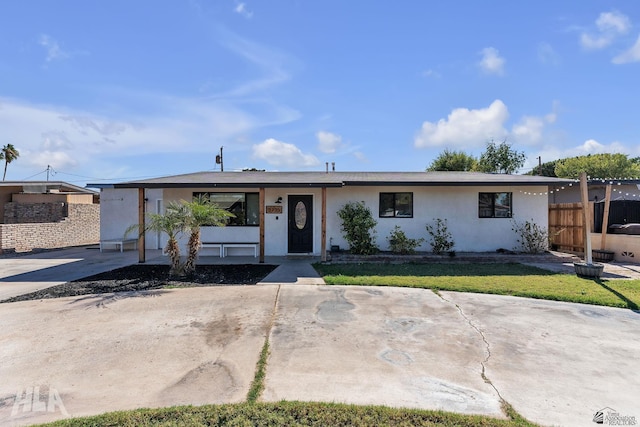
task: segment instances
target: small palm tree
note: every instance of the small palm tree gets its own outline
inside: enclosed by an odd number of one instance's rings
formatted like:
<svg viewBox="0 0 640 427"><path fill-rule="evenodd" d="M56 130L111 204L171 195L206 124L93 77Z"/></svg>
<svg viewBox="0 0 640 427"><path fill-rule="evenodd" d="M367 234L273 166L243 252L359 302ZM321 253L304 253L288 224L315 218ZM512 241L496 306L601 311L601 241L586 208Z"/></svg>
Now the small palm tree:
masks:
<svg viewBox="0 0 640 427"><path fill-rule="evenodd" d="M183 271L187 274L191 274L195 271L197 256L201 246L200 233L201 226L225 226L228 218L236 216L231 213L211 202L209 198L201 196L197 196L192 202L182 202L182 207L187 213L188 221L185 225L185 228L190 230L190 235L187 247L188 252Z"/></svg>
<svg viewBox="0 0 640 427"><path fill-rule="evenodd" d="M2 149L0 153L0 160L4 159L5 163L4 167L3 182L6 177L7 168L8 164L17 159L20 155L17 149L11 144L6 144Z"/></svg>
<svg viewBox="0 0 640 427"><path fill-rule="evenodd" d="M183 204L175 202L170 202L167 206L164 214L150 213L143 229L139 231L141 235L144 231L162 232L168 234L168 242L164 249L170 259L171 264L170 275L176 275L182 273L183 270L180 261L180 252L177 239L180 234L186 230L186 225L188 221L188 213L184 208ZM139 224L135 224L126 229L125 236L134 229L140 229Z"/></svg>

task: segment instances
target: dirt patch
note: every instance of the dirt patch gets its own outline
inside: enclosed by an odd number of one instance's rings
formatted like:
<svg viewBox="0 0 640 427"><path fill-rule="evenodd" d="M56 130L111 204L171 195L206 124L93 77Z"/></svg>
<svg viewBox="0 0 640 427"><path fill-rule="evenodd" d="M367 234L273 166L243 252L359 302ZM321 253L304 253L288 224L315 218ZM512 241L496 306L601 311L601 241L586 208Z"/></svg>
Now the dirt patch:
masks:
<svg viewBox="0 0 640 427"><path fill-rule="evenodd" d="M0 302L1 303L54 298L92 294L153 290L154 289L210 286L233 285L255 285L275 269L275 265L254 264L238 265L205 265L197 266L195 273L188 276L169 276L169 265L146 265L137 264L43 289L38 291L10 298Z"/></svg>

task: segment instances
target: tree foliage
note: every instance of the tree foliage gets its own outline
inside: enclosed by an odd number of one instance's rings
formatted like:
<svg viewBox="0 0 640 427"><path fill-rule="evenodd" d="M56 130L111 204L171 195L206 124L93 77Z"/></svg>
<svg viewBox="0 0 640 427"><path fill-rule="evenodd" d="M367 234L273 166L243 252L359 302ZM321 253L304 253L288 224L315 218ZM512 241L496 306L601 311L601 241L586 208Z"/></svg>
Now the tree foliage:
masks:
<svg viewBox="0 0 640 427"><path fill-rule="evenodd" d="M494 141L488 142L485 150L480 157L477 166L477 170L481 172L511 174L517 171L523 166L526 159L525 153L514 150L506 140L497 145Z"/></svg>
<svg viewBox="0 0 640 427"><path fill-rule="evenodd" d="M349 202L342 207L337 213L342 221L342 229L345 239L349 243L351 253L355 254L366 255L378 252L378 248L374 245L375 227L377 224L369 208L365 206L364 202Z"/></svg>
<svg viewBox="0 0 640 427"><path fill-rule="evenodd" d="M427 171L471 171L475 170L477 163L477 159L473 156L461 151L445 149L431 164L427 169Z"/></svg>
<svg viewBox="0 0 640 427"><path fill-rule="evenodd" d="M558 177L575 179L579 177L580 173L586 172L589 177L594 178L623 178L636 177L640 176L640 163L637 158L630 158L624 154L618 154L605 153L601 154L593 154L558 160L555 169L555 173Z"/></svg>
<svg viewBox="0 0 640 427"><path fill-rule="evenodd" d="M3 181L5 181L8 164L17 159L20 155L18 150L11 144L6 144L0 151L0 160L4 160L4 166Z"/></svg>

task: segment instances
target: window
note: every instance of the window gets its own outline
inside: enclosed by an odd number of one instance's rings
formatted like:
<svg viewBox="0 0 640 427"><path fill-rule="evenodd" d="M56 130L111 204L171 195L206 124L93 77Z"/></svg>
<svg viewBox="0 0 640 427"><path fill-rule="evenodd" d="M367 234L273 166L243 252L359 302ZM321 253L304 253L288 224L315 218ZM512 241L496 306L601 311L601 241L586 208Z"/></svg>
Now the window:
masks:
<svg viewBox="0 0 640 427"><path fill-rule="evenodd" d="M259 226L259 193L225 193L203 192L194 192L193 197L206 197L213 203L219 207L235 215L235 217L228 219L227 225L232 226Z"/></svg>
<svg viewBox="0 0 640 427"><path fill-rule="evenodd" d="M498 193L479 193L479 218L512 218L512 193L508 192L500 192Z"/></svg>
<svg viewBox="0 0 640 427"><path fill-rule="evenodd" d="M404 193L380 193L379 210L379 217L413 218L413 193L406 192Z"/></svg>

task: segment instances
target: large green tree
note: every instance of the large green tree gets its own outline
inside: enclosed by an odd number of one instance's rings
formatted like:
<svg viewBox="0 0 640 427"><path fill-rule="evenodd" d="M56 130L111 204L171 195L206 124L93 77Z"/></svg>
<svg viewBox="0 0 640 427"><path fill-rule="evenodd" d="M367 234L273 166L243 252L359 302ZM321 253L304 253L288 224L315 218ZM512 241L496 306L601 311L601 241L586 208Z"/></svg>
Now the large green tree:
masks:
<svg viewBox="0 0 640 427"><path fill-rule="evenodd" d="M477 158L462 151L460 151L445 149L436 159L432 161L431 165L427 169L427 171L470 171L475 170L477 162Z"/></svg>
<svg viewBox="0 0 640 427"><path fill-rule="evenodd" d="M586 172L589 177L594 178L627 178L640 176L640 161L636 158L630 158L624 154L618 154L604 153L602 154L593 154L558 160L555 169L555 173L558 177L565 178L578 178L581 172Z"/></svg>
<svg viewBox="0 0 640 427"><path fill-rule="evenodd" d="M8 164L17 159L20 155L17 149L11 144L6 144L0 152L0 160L4 160L5 164L4 165L3 181L5 181Z"/></svg>
<svg viewBox="0 0 640 427"><path fill-rule="evenodd" d="M493 141L488 142L485 150L478 161L477 170L481 172L511 174L517 171L523 166L526 159L525 153L517 151L509 144L505 140L498 145Z"/></svg>

